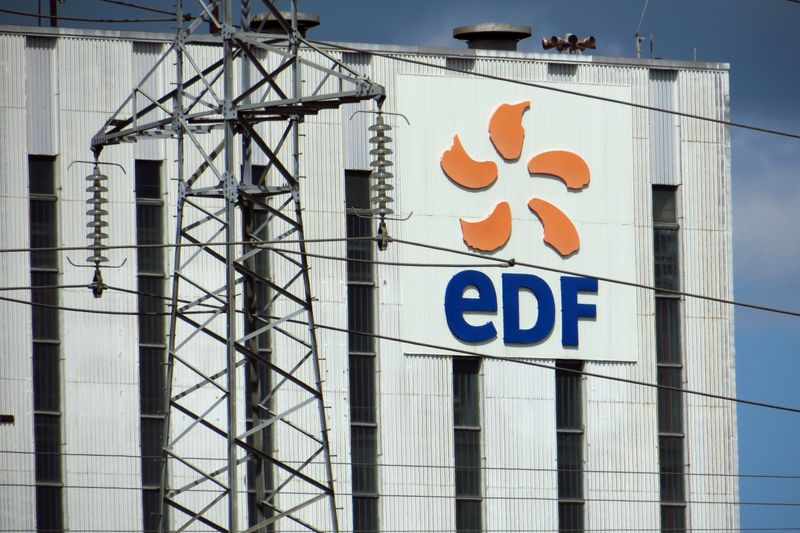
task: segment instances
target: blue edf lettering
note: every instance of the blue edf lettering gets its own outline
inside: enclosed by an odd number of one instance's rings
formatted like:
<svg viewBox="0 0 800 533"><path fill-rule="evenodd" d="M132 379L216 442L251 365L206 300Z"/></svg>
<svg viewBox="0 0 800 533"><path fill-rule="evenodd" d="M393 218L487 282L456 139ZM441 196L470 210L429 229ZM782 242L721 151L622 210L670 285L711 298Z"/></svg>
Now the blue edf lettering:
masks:
<svg viewBox="0 0 800 533"><path fill-rule="evenodd" d="M542 278L531 274L502 274L503 321L504 344L530 345L540 342L549 336L555 324L555 302L552 290ZM445 313L448 326L454 336L465 342L484 342L497 337L497 331L491 319L479 325L468 324L463 315L468 312L495 314L498 308L495 288L488 276L478 271L468 270L455 274L448 284L445 295ZM578 322L580 318L596 318L596 308L594 304L577 303L579 293L598 293L598 281L593 278L562 276L560 282L561 296L562 346L575 346L579 345ZM531 293L536 298L538 311L536 321L531 327L523 329L520 325L519 294L523 290ZM465 297L464 292L471 287L477 291L476 297Z"/></svg>

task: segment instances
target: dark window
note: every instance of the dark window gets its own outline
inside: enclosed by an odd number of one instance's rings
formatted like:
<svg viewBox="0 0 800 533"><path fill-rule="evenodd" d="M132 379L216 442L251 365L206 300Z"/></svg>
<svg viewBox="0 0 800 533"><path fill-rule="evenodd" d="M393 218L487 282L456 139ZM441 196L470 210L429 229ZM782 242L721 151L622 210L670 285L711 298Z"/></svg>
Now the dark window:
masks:
<svg viewBox="0 0 800 533"><path fill-rule="evenodd" d="M161 161L151 160L137 160L135 163L135 195L137 200L148 199L161 200Z"/></svg>
<svg viewBox="0 0 800 533"><path fill-rule="evenodd" d="M143 517L144 529L144 533L159 533L160 515L159 517L160 499L160 489L145 489L142 491L143 505L143 509L145 513Z"/></svg>
<svg viewBox="0 0 800 533"><path fill-rule="evenodd" d="M140 204L137 208L137 244L145 247L137 248L137 255L138 267L141 274L146 273L164 275L164 248L151 246L163 244L163 230L162 219L163 209L162 205Z"/></svg>
<svg viewBox="0 0 800 533"><path fill-rule="evenodd" d="M455 484L457 496L481 497L481 481L480 430L471 428L467 429L457 429L454 436L455 454Z"/></svg>
<svg viewBox="0 0 800 533"><path fill-rule="evenodd" d="M38 531L63 531L61 409L60 334L58 309L59 301L58 285L59 281L57 250L39 250L58 246L57 202L55 180L55 158L47 156L28 156L29 182L29 221L30 255L31 299L34 304L31 308L32 330L32 352L36 501L36 522Z"/></svg>
<svg viewBox="0 0 800 533"><path fill-rule="evenodd" d="M476 359L466 359L454 358L453 364L454 451L456 510L456 530L460 532L467 531L480 531L482 527L482 507L481 442L479 382L480 361Z"/></svg>
<svg viewBox="0 0 800 533"><path fill-rule="evenodd" d="M137 244L143 247L137 248L138 288L139 374L141 423L141 450L143 527L145 531L158 529L161 507L159 488L162 474L162 447L166 425L165 414L165 371L167 340L165 309L164 248L149 245L160 245L165 242L163 225L164 207L161 182L161 161L137 160L135 164L135 184Z"/></svg>
<svg viewBox="0 0 800 533"><path fill-rule="evenodd" d="M374 220L370 218L368 212L370 207L369 192L369 173L349 172L346 177L347 236L351 240L347 240L348 274L348 280L352 282L373 282L373 269L370 262L373 258L373 242L367 238L372 237Z"/></svg>
<svg viewBox="0 0 800 533"><path fill-rule="evenodd" d="M64 531L63 520L62 488L59 486L37 485L36 490L36 526L38 531L49 533L59 533Z"/></svg>
<svg viewBox="0 0 800 533"><path fill-rule="evenodd" d="M245 406L246 426L248 430L263 422L273 408L275 399L272 395L272 377L269 365L272 360L271 335L268 330L255 335L247 343L248 349L252 351L253 357L248 357L246 365L247 379L245 383L246 402ZM270 276L269 253L263 249L251 256L247 264L253 274L245 277L244 289L246 294L245 306L252 311L246 315L245 330L249 334L267 325L270 313L270 289L267 282ZM248 521L251 526L272 516L274 511L271 505L263 503L263 499L269 496L273 488L273 465L271 460L255 453L247 465ZM269 241L269 215L262 207L256 205L244 213L244 240ZM266 456L273 456L273 425L249 434L247 439L248 444L264 452ZM253 183L264 184L267 166L253 165L251 169ZM274 523L267 526L263 531L274 531Z"/></svg>
<svg viewBox="0 0 800 533"><path fill-rule="evenodd" d="M349 360L350 400L351 422L370 423L376 423L377 419L376 414L375 367L375 358L371 355L351 355Z"/></svg>
<svg viewBox="0 0 800 533"><path fill-rule="evenodd" d="M369 173L348 171L345 178L346 229L348 238L347 245L347 273L348 327L351 332L348 336L351 433L351 465L353 501L353 527L356 532L378 532L378 484L377 451L378 442L375 339L368 334L374 332L374 270L371 262L373 258L373 242L365 238L371 237L374 221L368 217L369 202Z"/></svg>
<svg viewBox="0 0 800 533"><path fill-rule="evenodd" d="M34 431L36 455L36 478L37 482L57 483L61 481L61 417L57 415L35 413L34 417L35 425Z"/></svg>
<svg viewBox="0 0 800 533"><path fill-rule="evenodd" d="M349 338L349 351L360 353L374 353L374 337L363 333L373 333L373 296L374 288L370 285L350 284L348 287L348 322L350 331Z"/></svg>
<svg viewBox="0 0 800 533"><path fill-rule="evenodd" d="M556 361L556 411L559 519L559 532L583 532L584 495L583 490L583 408L582 377L583 363L579 361Z"/></svg>
<svg viewBox="0 0 800 533"><path fill-rule="evenodd" d="M480 363L478 360L464 359L453 359L453 389L454 423L456 427L465 427L479 428L479 384L478 380Z"/></svg>
<svg viewBox="0 0 800 533"><path fill-rule="evenodd" d="M654 223L661 223L672 224L677 223L676 198L676 192L674 187L666 186L654 186L653 191L653 219Z"/></svg>
<svg viewBox="0 0 800 533"><path fill-rule="evenodd" d="M37 341L45 340L58 341L59 337L59 329L58 310L54 307L58 307L58 291L56 287L58 283L58 273L49 271L40 271L32 270L31 275L31 287L42 287L31 289L31 296L33 304L42 304L32 306L32 331L33 339Z"/></svg>
<svg viewBox="0 0 800 533"><path fill-rule="evenodd" d="M55 197L32 197L29 202L30 216L30 245L32 249L47 248L53 248L57 246L56 218L57 218ZM57 268L57 253L55 249L44 250L31 252L31 268Z"/></svg>
<svg viewBox="0 0 800 533"><path fill-rule="evenodd" d="M665 436L661 436L659 440L661 500L665 502L685 502L684 479L683 472L684 466L683 453L684 439L681 437Z"/></svg>
<svg viewBox="0 0 800 533"><path fill-rule="evenodd" d="M351 430L352 454L353 494L375 494L377 490L377 470L375 466L377 454L377 431L375 426L364 426L352 425Z"/></svg>
<svg viewBox="0 0 800 533"><path fill-rule="evenodd" d="M685 505L661 505L661 529L663 533L681 533L686 531L686 509Z"/></svg>
<svg viewBox="0 0 800 533"><path fill-rule="evenodd" d="M584 531L584 503L575 503L559 502L558 506L559 518L559 532L573 532L578 533Z"/></svg>
<svg viewBox="0 0 800 533"><path fill-rule="evenodd" d="M482 502L478 499L474 500L462 499L456 499L456 531L460 533L480 533L482 530Z"/></svg>
<svg viewBox="0 0 800 533"><path fill-rule="evenodd" d="M683 430L683 417L682 412L683 408L682 393L678 390L674 390L662 388L658 392L658 406L659 428L660 433L673 434L682 434ZM663 365L659 365L658 370L658 384L667 387L671 387L677 389L681 389L682 385L682 369L679 367L672 367Z"/></svg>
<svg viewBox="0 0 800 533"><path fill-rule="evenodd" d="M144 487L159 487L161 479L161 453L164 428L164 419L160 417L141 417L141 423L142 445L142 481Z"/></svg>
<svg viewBox="0 0 800 533"><path fill-rule="evenodd" d="M682 360L680 342L681 337L680 332L680 300L676 298L664 297L658 297L656 300L655 317L656 321L656 350L657 362L661 364L680 364Z"/></svg>
<svg viewBox="0 0 800 533"><path fill-rule="evenodd" d="M164 278L141 275L138 278L139 291L138 304L140 315L138 320L139 324L139 340L140 344L151 346L166 346L166 322L164 314Z"/></svg>
<svg viewBox="0 0 800 533"><path fill-rule="evenodd" d="M51 156L28 155L29 179L29 189L30 195L55 195L55 180L54 176L55 166L55 158Z"/></svg>
<svg viewBox="0 0 800 533"><path fill-rule="evenodd" d="M353 525L354 533L376 533L379 531L378 510L378 497L357 496L353 496Z"/></svg>
<svg viewBox="0 0 800 533"><path fill-rule="evenodd" d="M140 347L139 351L140 387L140 408L142 414L155 415L162 415L165 411L164 399L165 387L165 348Z"/></svg>
<svg viewBox="0 0 800 533"><path fill-rule="evenodd" d="M60 378L59 374L60 364L59 344L44 342L33 342L33 350L34 406L34 410L56 413L60 410Z"/></svg>
<svg viewBox="0 0 800 533"><path fill-rule="evenodd" d="M655 286L660 289L665 289L674 291L679 290L678 240L678 230L669 228L658 228L654 228L655 256Z"/></svg>
<svg viewBox="0 0 800 533"><path fill-rule="evenodd" d="M684 450L685 442L683 416L684 405L682 389L683 383L683 366L681 348L680 298L672 294L656 292L655 308L657 377L657 384L664 387L658 390L658 416L661 512L661 533L683 533L685 529L685 497ZM653 192L655 287L676 290L680 289L679 230L677 212L677 191L676 187L654 186Z"/></svg>

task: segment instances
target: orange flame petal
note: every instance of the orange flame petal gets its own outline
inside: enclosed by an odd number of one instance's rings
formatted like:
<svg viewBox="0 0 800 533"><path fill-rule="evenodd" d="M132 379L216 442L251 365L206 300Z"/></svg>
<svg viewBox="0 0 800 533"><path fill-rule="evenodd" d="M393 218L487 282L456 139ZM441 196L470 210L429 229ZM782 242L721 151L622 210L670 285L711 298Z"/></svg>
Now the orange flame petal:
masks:
<svg viewBox="0 0 800 533"><path fill-rule="evenodd" d="M571 221L563 212L553 205L543 200L533 198L528 203L529 208L533 211L542 222L544 230L544 242L553 247L562 257L566 257L577 251L580 246L580 241L578 233L574 225Z"/></svg>
<svg viewBox="0 0 800 533"><path fill-rule="evenodd" d="M496 163L489 161L475 161L465 151L457 135L453 139L453 144L448 150L444 151L440 159L441 168L450 179L459 185L469 189L480 189L488 187L497 179L498 171Z"/></svg>
<svg viewBox="0 0 800 533"><path fill-rule="evenodd" d="M522 126L522 115L530 106L530 101L525 101L515 104L501 104L495 111L489 121L489 133L491 141L496 149L505 160L515 160L519 158L522 150L525 132Z"/></svg>
<svg viewBox="0 0 800 533"><path fill-rule="evenodd" d="M569 189L577 190L582 188L589 184L590 180L590 173L588 165L581 157L574 153L566 151L548 151L537 155L530 159L528 166L528 172L532 174L545 174L552 175L562 180Z"/></svg>
<svg viewBox="0 0 800 533"><path fill-rule="evenodd" d="M512 226L510 205L506 202L500 202L495 207L491 214L484 219L478 221L472 222L460 219L463 239L468 246L474 249L489 252L495 251L506 243L510 237Z"/></svg>

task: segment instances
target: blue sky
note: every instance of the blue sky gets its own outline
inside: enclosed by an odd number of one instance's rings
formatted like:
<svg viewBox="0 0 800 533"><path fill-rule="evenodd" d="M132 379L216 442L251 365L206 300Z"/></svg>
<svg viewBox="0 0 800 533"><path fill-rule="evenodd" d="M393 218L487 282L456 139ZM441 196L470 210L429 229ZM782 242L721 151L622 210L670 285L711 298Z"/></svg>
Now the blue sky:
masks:
<svg viewBox="0 0 800 533"><path fill-rule="evenodd" d="M731 63L731 120L800 134L800 63L797 56L800 49L800 4L784 0L650 0L641 25L641 34L654 36L654 56L672 59L693 59ZM305 0L300 9L321 15L322 25L310 34L313 38L346 41L463 47L451 37L452 27L486 21L522 23L534 27L534 37L521 44L522 50L540 50L540 38L568 32L598 37L597 55L633 56L633 38L646 0L573 0L566 2L523 0L454 0L383 2L372 0ZM800 140L732 129L735 298L790 309L800 309L800 240L795 219L800 203ZM737 384L739 397L800 407L800 389L796 386L800 371L800 319L738 308L736 314ZM740 473L800 474L800 415L749 407L739 407ZM800 501L800 480L779 481L744 478L741 484L742 501ZM742 528L800 527L800 507L742 506ZM67 0L60 10L63 16L104 17L158 16L92 0ZM0 8L36 11L37 1L0 0ZM0 13L0 23L35 24L35 20ZM171 9L172 1L135 0L139 3ZM147 29L166 30L167 24L152 24ZM68 25L83 26L88 24L64 22ZM185 2L195 10L196 2ZM646 43L643 55L650 55Z"/></svg>

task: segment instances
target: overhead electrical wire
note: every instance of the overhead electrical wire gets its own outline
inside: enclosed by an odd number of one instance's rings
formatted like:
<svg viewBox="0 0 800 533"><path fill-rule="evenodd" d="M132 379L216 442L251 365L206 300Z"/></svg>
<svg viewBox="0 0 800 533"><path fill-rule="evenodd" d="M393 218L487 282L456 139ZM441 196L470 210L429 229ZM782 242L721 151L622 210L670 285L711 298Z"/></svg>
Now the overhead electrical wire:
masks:
<svg viewBox="0 0 800 533"><path fill-rule="evenodd" d="M487 261L506 263L512 266L516 265L546 271L574 276L589 277L609 283L622 285L655 291L666 294L681 296L748 308L791 316L800 317L800 311L785 309L733 300L677 290L673 290L629 281L577 272L553 267L549 267L517 260L513 258L505 259L486 256ZM461 255L465 255L475 257L471 253L460 250L390 237L391 242Z"/></svg>
<svg viewBox="0 0 800 533"><path fill-rule="evenodd" d="M388 266L431 268L439 267L468 268L488 268L493 266L503 268L518 266L568 275L593 278L604 282L659 292L676 296L681 296L791 316L800 317L800 311L716 297L684 291L661 288L655 286L624 280L519 261L514 258L503 258L488 256L477 256L470 252L413 241L389 237L390 242L429 249L468 257L485 261L485 263L464 264L456 263L430 263L387 261L368 259L359 259L306 252L309 257L333 261L365 263ZM156 248L209 247L224 246L228 244L245 245L277 252L298 255L301 251L284 249L273 246L279 244L336 242L353 241L376 241L376 237L342 237L297 240L261 241L236 241L226 242L137 245L110 245L105 248L111 250ZM66 247L32 248L12 248L0 249L0 253L58 251L92 251L84 247L76 246ZM11 290L24 290L25 288L0 288L0 292ZM85 286L80 284L77 288Z"/></svg>
<svg viewBox="0 0 800 533"><path fill-rule="evenodd" d="M660 471L620 470L605 470L529 467L508 466L510 467L489 466L467 467L466 466L395 463L377 463L342 461L331 461L333 466L375 466L383 468L426 469L451 470L478 470L487 472L506 471L538 473L577 472L588 474L617 475L663 475ZM13 455L56 455L68 457L102 458L113 459L162 459L163 455L120 454L81 452L38 452L30 450L0 450L0 454ZM766 474L762 473L746 474L687 472L681 475L692 477L746 478L761 479L769 479L781 481L800 481L800 474L795 475L779 474ZM184 458L199 461L214 461L223 462L228 459L218 457L193 456ZM325 464L320 462L311 462L310 465ZM294 464L291 460L286 464Z"/></svg>
<svg viewBox="0 0 800 533"><path fill-rule="evenodd" d="M259 241L222 241L194 243L190 242L177 243L141 244L104 245L103 250L149 249L162 248L190 248L235 245L247 245L262 246L274 244L326 243L331 242L364 241L375 241L376 237L321 237L323 238L300 239L286 239ZM0 254L9 253L23 253L56 251L60 252L67 251L75 251L90 252L94 250L86 246L57 246L55 247L24 247L0 248Z"/></svg>
<svg viewBox="0 0 800 533"><path fill-rule="evenodd" d="M315 326L321 329L375 338L377 339L426 348L434 349L448 354L463 355L482 359L513 363L536 367L554 371L567 372L584 376L652 388L665 390L708 398L800 414L800 408L744 399L689 389L658 384L581 370L558 367L524 358L488 355L482 353L461 348L413 340L405 338L360 331L322 324L316 321ZM287 320L297 324L309 325L301 320Z"/></svg>
<svg viewBox="0 0 800 533"><path fill-rule="evenodd" d="M339 50L370 55L395 61L454 72L476 77L505 82L590 99L656 112L670 114L682 117L704 121L732 127L796 139L800 139L800 133L794 133L732 121L663 108L596 95L535 82L529 82L486 73L468 71L442 64L438 64L373 50L348 46L343 44L307 39L300 36L300 40L310 46L317 45Z"/></svg>
<svg viewBox="0 0 800 533"><path fill-rule="evenodd" d="M161 14L175 16L175 13L168 11L159 9L130 2L119 0L97 0L104 3L120 5L123 6L141 10ZM191 17L188 14L183 17Z"/></svg>
<svg viewBox="0 0 800 533"><path fill-rule="evenodd" d="M800 502L791 501L783 502L779 501L701 500L691 500L688 504L697 505L753 506L778 507L800 507ZM425 499L436 500L454 500L461 497L451 494L390 493L380 493L381 498ZM490 501L533 501L556 502L560 501L559 497L541 496L497 496L483 495L480 499ZM142 486L85 485L77 485L65 484L59 486L69 489L100 490L123 490L140 491L147 488ZM582 501L587 502L645 504L664 503L660 500L639 498L635 499L625 498L583 498ZM37 487L36 483L0 483L0 487ZM285 495L310 496L316 495L316 492L289 491L280 491ZM221 493L224 489L196 489L192 488L191 493ZM355 496L359 495L346 491L336 491L336 495L343 496ZM237 492L241 494L249 494L248 490L244 489ZM607 531L627 531L624 529L615 529ZM643 531L637 528L629 531ZM70 528L71 532L76 531Z"/></svg>
<svg viewBox="0 0 800 533"><path fill-rule="evenodd" d="M438 350L448 354L456 354L485 359L526 365L556 371L557 367L529 359L502 356L488 355L473 351L451 346L446 346L404 338L354 330L315 322L315 328L345 333L371 337L382 340ZM595 378L692 395L758 407L800 414L800 408L727 396L694 390L585 371L566 368L561 368L557 370ZM113 315L136 316L169 316L172 312L145 312L98 310L62 306L28 301L6 297L0 297L0 301L5 301L32 306L36 306L66 311ZM144 293L128 289L124 292L139 294L146 297L167 299L167 296ZM218 310L198 311L185 311L181 314L212 314ZM307 322L295 319L288 319L287 322L308 326ZM236 313L245 313L242 309Z"/></svg>
<svg viewBox="0 0 800 533"><path fill-rule="evenodd" d="M0 12L21 16L31 17L41 19L49 19L73 21L84 22L111 23L136 23L159 22L174 22L175 18L163 19L100 19L62 16L42 15L35 13L23 12L4 8L0 8Z"/></svg>

